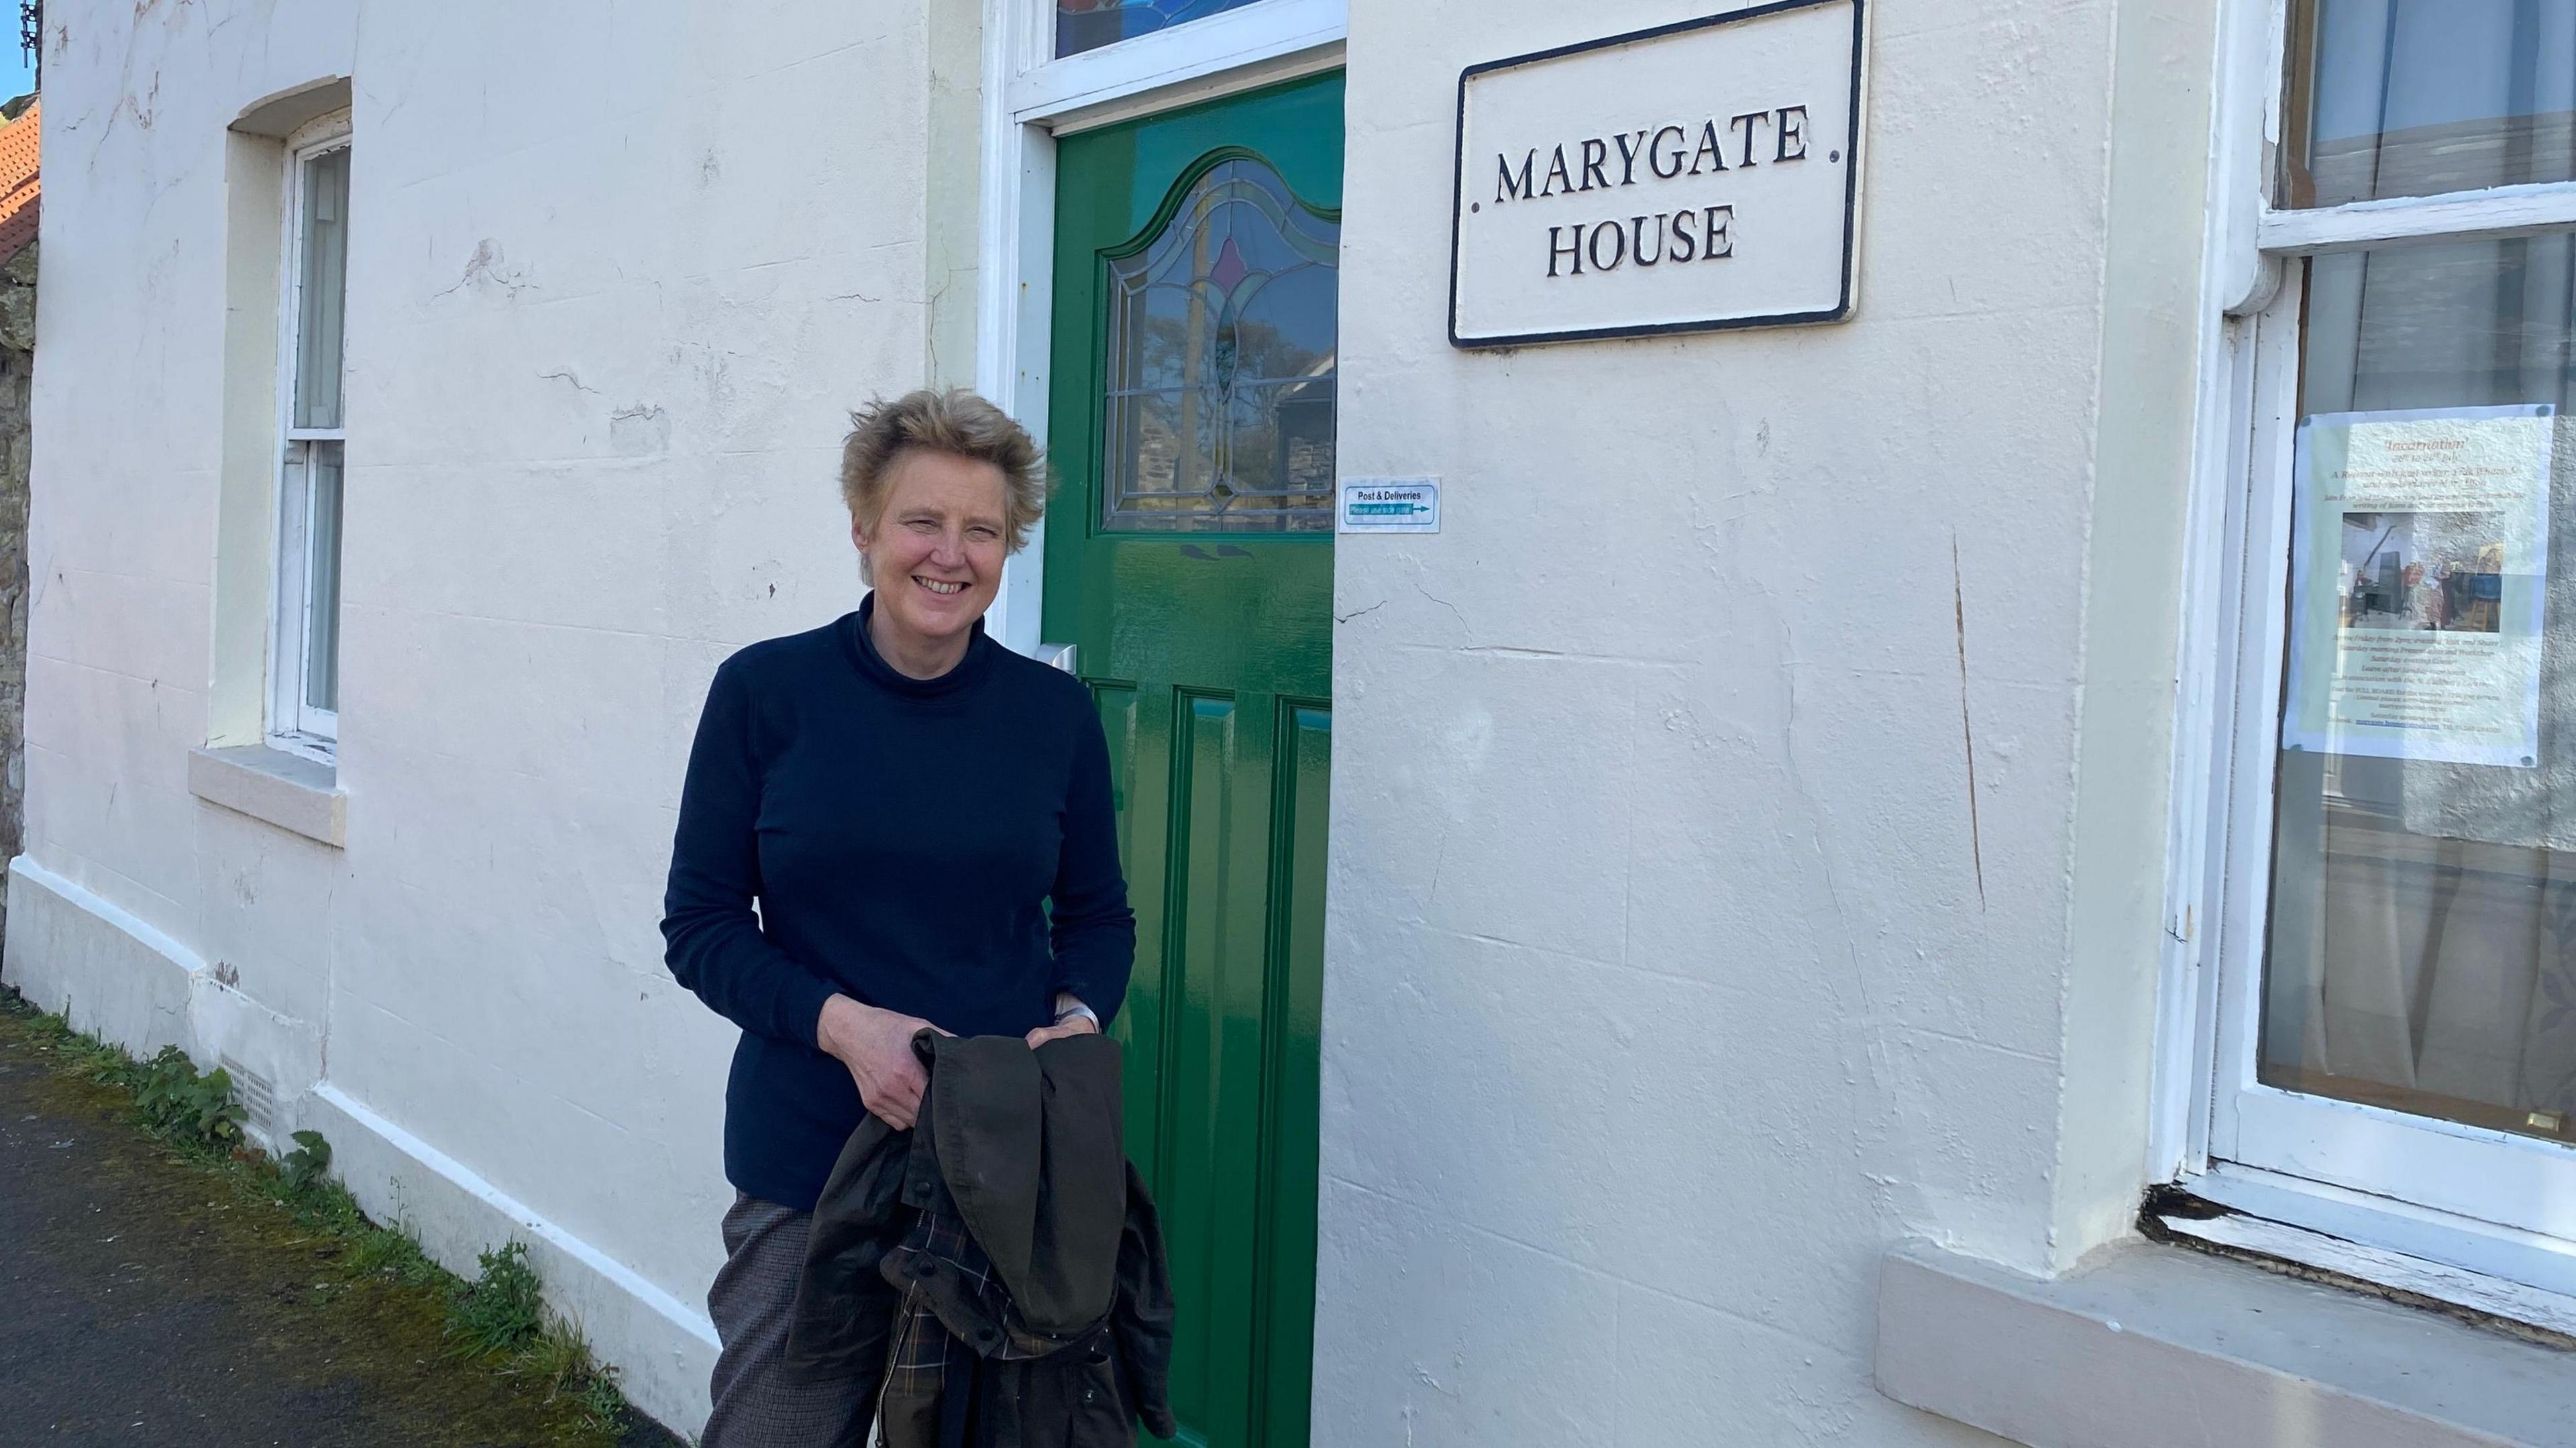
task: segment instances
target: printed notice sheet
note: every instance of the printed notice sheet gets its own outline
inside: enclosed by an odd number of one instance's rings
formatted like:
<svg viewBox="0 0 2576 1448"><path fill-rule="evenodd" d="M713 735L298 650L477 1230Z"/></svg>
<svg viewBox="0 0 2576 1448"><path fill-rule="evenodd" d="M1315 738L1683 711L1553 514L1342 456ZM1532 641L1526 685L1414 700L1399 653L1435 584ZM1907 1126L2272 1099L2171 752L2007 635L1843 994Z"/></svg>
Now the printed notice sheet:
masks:
<svg viewBox="0 0 2576 1448"><path fill-rule="evenodd" d="M2283 747L2314 752L2519 767L2535 766L2553 407L2527 406L2319 414L2302 421L2297 436L2289 680Z"/></svg>

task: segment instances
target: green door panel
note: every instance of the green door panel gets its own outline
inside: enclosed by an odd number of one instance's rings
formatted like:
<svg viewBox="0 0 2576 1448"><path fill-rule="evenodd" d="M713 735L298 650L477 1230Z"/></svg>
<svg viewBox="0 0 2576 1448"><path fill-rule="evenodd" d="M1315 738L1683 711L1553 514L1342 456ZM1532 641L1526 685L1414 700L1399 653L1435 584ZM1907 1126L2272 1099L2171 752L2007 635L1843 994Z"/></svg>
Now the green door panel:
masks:
<svg viewBox="0 0 2576 1448"><path fill-rule="evenodd" d="M1317 1117L1330 765L1330 705L1324 700L1280 696L1277 706L1277 778L1273 788L1273 969L1264 982L1267 1091L1283 1107L1266 1119L1261 1200L1266 1271L1257 1282L1256 1359L1274 1363L1257 1406L1253 1442L1274 1445L1307 1444L1317 1239L1316 1210L1320 1189Z"/></svg>
<svg viewBox="0 0 2576 1448"><path fill-rule="evenodd" d="M1120 838L1140 930L1135 978L1116 1031L1128 1043L1128 1142L1160 1204L1181 1314L1173 1384L1182 1442L1214 1448L1294 1448L1307 1442L1314 1278L1321 941L1329 807L1332 536L1316 488L1330 486L1335 270L1342 155L1342 82L1336 74L1064 139L1059 145L1050 439L1060 487L1047 526L1044 637L1074 644L1110 743Z"/></svg>

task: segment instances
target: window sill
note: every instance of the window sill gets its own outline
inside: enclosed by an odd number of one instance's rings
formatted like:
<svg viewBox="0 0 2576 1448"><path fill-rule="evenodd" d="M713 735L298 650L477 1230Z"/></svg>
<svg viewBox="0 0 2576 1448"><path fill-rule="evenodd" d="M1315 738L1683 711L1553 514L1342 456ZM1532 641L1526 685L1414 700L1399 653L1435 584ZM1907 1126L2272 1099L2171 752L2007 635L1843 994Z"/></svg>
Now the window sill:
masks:
<svg viewBox="0 0 2576 1448"><path fill-rule="evenodd" d="M346 793L338 787L334 767L261 745L192 750L188 768L189 789L202 799L334 847L345 848Z"/></svg>
<svg viewBox="0 0 2576 1448"><path fill-rule="evenodd" d="M2037 1448L2166 1448L2178 1441L2275 1441L2319 1444L2402 1443L2428 1448L2497 1448L2501 1443L2576 1448L2576 1366L2569 1354L2485 1331L2427 1312L2184 1250L2143 1244L2121 1247L2063 1278L2043 1280L1918 1244L1892 1250L1882 1263L1876 1358L1878 1390L1892 1399Z"/></svg>

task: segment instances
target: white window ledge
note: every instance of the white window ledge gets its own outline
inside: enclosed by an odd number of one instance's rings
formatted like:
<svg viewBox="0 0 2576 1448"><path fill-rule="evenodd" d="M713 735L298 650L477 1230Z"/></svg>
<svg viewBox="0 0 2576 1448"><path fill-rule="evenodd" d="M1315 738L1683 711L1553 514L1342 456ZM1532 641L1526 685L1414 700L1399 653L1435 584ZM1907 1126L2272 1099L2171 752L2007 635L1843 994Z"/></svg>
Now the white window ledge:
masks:
<svg viewBox="0 0 2576 1448"><path fill-rule="evenodd" d="M338 786L334 767L261 745L192 750L188 772L189 788L197 797L335 847L345 847L346 795Z"/></svg>
<svg viewBox="0 0 2576 1448"><path fill-rule="evenodd" d="M2399 1444L2412 1448L2568 1448L2576 1443L2576 1356L2363 1295L2312 1284L2188 1250L2142 1244L2117 1249L2060 1279L2042 1280L1917 1244L1893 1250L1882 1263L1876 1357L1878 1389L1890 1398L2037 1448L2167 1448L2178 1443L2238 1443L2290 1448Z"/></svg>

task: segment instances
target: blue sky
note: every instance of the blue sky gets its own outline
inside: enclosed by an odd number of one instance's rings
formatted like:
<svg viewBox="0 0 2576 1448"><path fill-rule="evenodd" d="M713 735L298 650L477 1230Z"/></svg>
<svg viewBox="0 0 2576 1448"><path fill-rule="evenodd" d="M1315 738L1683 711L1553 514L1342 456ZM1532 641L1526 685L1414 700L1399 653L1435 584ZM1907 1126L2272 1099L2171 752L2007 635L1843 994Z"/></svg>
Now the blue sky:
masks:
<svg viewBox="0 0 2576 1448"><path fill-rule="evenodd" d="M0 100L23 94L34 88L32 64L17 44L17 33L14 25L0 26Z"/></svg>

